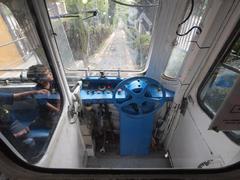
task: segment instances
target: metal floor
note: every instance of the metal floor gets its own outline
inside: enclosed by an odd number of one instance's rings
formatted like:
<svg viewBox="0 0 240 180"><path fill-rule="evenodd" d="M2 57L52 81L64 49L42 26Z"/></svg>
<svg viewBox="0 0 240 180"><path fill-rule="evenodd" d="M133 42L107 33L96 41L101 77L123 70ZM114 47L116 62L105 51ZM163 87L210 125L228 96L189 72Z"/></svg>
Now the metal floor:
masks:
<svg viewBox="0 0 240 180"><path fill-rule="evenodd" d="M161 151L157 151L159 152L153 152L151 153L147 156L139 157L129 156L124 156L122 157L116 153L96 153L96 157L90 157L88 158L87 167L90 168L139 168L171 168L170 162L169 159L164 158L164 156L165 152Z"/></svg>

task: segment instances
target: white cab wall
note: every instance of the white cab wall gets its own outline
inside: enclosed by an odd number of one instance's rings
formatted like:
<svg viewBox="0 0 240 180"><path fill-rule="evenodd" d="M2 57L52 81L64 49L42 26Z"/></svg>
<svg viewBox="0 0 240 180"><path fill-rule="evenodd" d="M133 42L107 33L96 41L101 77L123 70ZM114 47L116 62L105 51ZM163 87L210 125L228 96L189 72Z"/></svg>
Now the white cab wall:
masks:
<svg viewBox="0 0 240 180"><path fill-rule="evenodd" d="M186 85L180 87L176 93L175 102L178 105L183 97L187 97L188 104L186 112L179 116L181 118L176 118L166 141L165 142L165 146L169 151L172 159L173 167L180 167L197 168L200 164L209 160L213 160L208 167L215 167L224 166L232 163L234 158L239 154L239 146L232 142L226 135L221 132L217 133L208 129L211 122L211 120L198 104L197 97L197 92L200 85L204 79L211 66L214 62L227 39L240 17L240 6L239 1L229 0L219 1L211 0L211 6L206 23L203 24L203 32L200 36L198 42L199 46L209 46L209 49L199 49L199 47L195 45L192 46L192 51L187 58L182 70L180 78L181 83ZM180 159L186 159L187 160L180 161Z"/></svg>
<svg viewBox="0 0 240 180"><path fill-rule="evenodd" d="M175 131L170 145L169 147L171 158L173 162L174 167L182 167L182 166L191 168L192 167L198 167L199 164L206 160L211 159L211 151L205 141L202 139L201 132L200 132L192 119L191 114L187 111L184 118L181 115L178 126Z"/></svg>
<svg viewBox="0 0 240 180"><path fill-rule="evenodd" d="M83 141L80 130L79 120L74 123L69 123L69 118L67 112L67 108L65 108L65 109L58 125L52 138L51 142L45 155L42 159L40 163L36 164L43 167L58 168L76 168L76 169L85 167L86 162L86 153L84 144L82 143Z"/></svg>

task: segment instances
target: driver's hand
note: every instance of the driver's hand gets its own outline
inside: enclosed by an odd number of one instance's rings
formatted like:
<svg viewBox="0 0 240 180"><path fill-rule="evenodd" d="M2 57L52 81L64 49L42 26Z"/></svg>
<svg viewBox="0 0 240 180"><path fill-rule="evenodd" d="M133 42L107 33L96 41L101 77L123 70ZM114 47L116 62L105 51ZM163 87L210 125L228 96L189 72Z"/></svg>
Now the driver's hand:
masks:
<svg viewBox="0 0 240 180"><path fill-rule="evenodd" d="M15 138L18 138L23 136L27 134L30 130L27 126L26 128L25 128L18 132L13 134Z"/></svg>
<svg viewBox="0 0 240 180"><path fill-rule="evenodd" d="M39 89L41 90L37 90L37 94L49 94L50 93L49 90L45 89Z"/></svg>

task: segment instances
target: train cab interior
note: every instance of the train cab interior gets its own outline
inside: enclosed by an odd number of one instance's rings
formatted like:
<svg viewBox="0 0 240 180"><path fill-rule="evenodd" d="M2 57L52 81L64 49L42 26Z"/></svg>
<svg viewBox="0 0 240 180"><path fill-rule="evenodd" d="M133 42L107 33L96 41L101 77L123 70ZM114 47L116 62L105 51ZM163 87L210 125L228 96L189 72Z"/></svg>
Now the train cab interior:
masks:
<svg viewBox="0 0 240 180"><path fill-rule="evenodd" d="M240 160L240 97L239 93L240 77L240 1L233 0L65 0L0 0L0 153L0 177L14 178L14 174L9 170L8 159L22 163L27 167L44 169L48 171L60 169L86 170L139 170L154 170L159 173L163 170L203 170L217 170L236 165ZM15 172L22 178L27 174L17 168ZM211 178L224 178L224 176L211 174ZM28 172L28 178L34 177Z"/></svg>

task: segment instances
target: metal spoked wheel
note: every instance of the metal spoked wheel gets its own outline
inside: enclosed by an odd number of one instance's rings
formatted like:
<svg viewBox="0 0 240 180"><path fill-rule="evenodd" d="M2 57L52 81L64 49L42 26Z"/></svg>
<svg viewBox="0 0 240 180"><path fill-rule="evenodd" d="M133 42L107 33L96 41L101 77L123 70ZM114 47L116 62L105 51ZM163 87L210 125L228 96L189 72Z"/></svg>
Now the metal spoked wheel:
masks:
<svg viewBox="0 0 240 180"><path fill-rule="evenodd" d="M150 114L154 112L163 105L166 99L166 93L164 89L160 83L155 80L148 77L133 77L128 79L124 80L117 85L113 93L113 98L115 106L121 111L119 112L123 112L130 115L136 116L140 116Z"/></svg>

